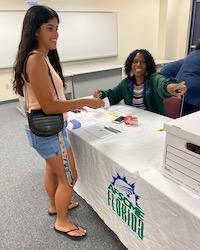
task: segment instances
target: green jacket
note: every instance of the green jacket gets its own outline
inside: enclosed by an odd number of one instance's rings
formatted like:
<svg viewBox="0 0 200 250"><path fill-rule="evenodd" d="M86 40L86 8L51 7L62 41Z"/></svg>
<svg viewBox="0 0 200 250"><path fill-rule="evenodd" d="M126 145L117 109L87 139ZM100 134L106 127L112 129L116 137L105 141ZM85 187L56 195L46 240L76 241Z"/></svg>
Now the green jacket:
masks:
<svg viewBox="0 0 200 250"><path fill-rule="evenodd" d="M164 115L165 115L164 105L163 103L163 99L167 97L170 97L172 95L167 92L166 87L169 83L176 82L177 82L175 79L171 78L166 78L160 74L158 73L153 73L144 83L144 103L147 110ZM109 100L111 105L114 105L118 103L122 100L124 100L125 105L132 105L133 85L133 78L134 77L130 78L126 77L128 78L123 79L117 86L112 89L106 90L107 91L102 91L102 95L101 97L102 99L106 97L108 97Z"/></svg>

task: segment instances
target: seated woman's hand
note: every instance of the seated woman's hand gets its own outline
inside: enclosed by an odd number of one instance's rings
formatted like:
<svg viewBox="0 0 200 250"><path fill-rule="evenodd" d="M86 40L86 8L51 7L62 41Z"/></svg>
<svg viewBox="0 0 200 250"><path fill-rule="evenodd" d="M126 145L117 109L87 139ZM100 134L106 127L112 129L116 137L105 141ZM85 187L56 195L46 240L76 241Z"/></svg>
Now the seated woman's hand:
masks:
<svg viewBox="0 0 200 250"><path fill-rule="evenodd" d="M97 108L104 107L105 105L104 101L102 99L98 98L91 98L89 101L88 106L87 104L88 107L96 109Z"/></svg>
<svg viewBox="0 0 200 250"><path fill-rule="evenodd" d="M185 93L187 89L186 84L185 86L185 82L181 82L179 83L171 83L167 85L167 90L171 95L181 98L181 95L182 97Z"/></svg>
<svg viewBox="0 0 200 250"><path fill-rule="evenodd" d="M97 89L99 90L95 90L94 94L93 92L93 97L95 98L99 98L103 95L102 94L101 90Z"/></svg>

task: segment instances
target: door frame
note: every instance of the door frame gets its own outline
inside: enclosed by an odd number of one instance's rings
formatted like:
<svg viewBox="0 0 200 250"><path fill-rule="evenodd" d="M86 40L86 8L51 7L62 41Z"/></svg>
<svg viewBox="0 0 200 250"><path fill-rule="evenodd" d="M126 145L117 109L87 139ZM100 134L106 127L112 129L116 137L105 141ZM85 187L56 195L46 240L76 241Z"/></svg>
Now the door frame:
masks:
<svg viewBox="0 0 200 250"><path fill-rule="evenodd" d="M193 35L194 30L195 18L196 4L199 3L200 3L200 0L193 0L191 10L190 24L189 37L188 48L187 52L188 54L196 47L192 47L195 45L192 45Z"/></svg>

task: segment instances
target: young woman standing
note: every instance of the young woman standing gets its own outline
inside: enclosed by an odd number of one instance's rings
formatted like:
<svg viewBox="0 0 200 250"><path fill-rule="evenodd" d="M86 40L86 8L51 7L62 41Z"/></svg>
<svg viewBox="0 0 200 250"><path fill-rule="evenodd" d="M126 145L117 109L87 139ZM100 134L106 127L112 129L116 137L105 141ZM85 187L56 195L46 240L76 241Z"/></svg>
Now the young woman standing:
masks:
<svg viewBox="0 0 200 250"><path fill-rule="evenodd" d="M104 102L100 98L88 99L84 99L66 100L64 95L63 86L63 79L62 72L56 48L58 36L58 30L59 18L56 12L51 8L44 6L37 5L30 8L27 12L24 18L22 32L15 67L15 76L13 84L13 88L17 94L25 97L27 106L29 111L37 109L42 109L45 114L63 114L65 121L67 118L66 112L72 110L81 108L87 106L94 108L98 108L104 106ZM73 157L70 147L67 141L66 123L62 131L55 135L47 137L38 136L34 134L28 128L27 132L30 142L37 151L46 161L45 182L45 186L50 199L50 204L49 213L52 214L56 213L57 215L54 227L55 231L64 234L73 239L80 239L86 235L86 230L72 223L69 219L67 211L70 205L74 183L76 180L76 172L74 164ZM63 155L67 153L71 169L71 176L66 175L63 160ZM66 151L62 153L62 141ZM53 87L52 80L56 88Z"/></svg>

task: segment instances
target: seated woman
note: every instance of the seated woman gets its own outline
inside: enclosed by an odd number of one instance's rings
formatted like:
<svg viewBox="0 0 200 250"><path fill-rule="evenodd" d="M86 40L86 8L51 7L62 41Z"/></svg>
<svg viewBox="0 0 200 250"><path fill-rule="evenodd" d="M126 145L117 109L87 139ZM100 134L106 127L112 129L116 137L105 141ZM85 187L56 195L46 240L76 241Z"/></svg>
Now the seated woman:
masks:
<svg viewBox="0 0 200 250"><path fill-rule="evenodd" d="M167 97L174 96L181 97L186 91L186 87L184 82L178 83L175 79L171 78L166 78L160 74L156 72L156 66L154 60L152 56L147 50L143 49L137 49L130 54L127 59L125 63L125 72L127 77L120 82L117 86L111 89L104 91L100 90L96 90L93 94L94 97L98 97L102 98L108 97L111 105L117 104L123 99L125 104L134 106L135 107L148 110L157 113L161 114L165 114L163 99Z"/></svg>

